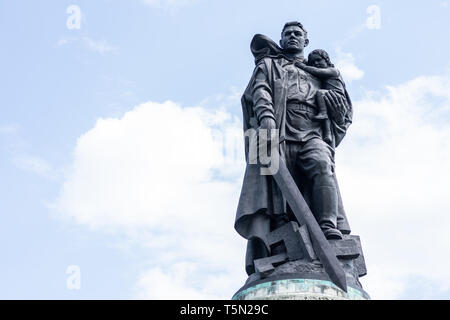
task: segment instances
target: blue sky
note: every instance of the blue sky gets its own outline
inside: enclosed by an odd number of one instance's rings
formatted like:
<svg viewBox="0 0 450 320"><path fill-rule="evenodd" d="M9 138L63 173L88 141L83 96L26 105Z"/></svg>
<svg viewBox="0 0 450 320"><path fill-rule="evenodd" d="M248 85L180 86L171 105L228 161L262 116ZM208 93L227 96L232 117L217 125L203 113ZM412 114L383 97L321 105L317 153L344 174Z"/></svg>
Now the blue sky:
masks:
<svg viewBox="0 0 450 320"><path fill-rule="evenodd" d="M217 138L207 136L210 129L227 137L240 131L240 112L239 97L249 80L254 64L248 47L254 33L265 34L277 41L285 21L300 20L308 31L311 44L307 49L325 48L343 73L355 106L355 123L338 154L338 168L349 218L355 233L361 235L368 262L367 290L376 298L450 298L450 278L439 275L430 276L430 265L450 266L448 259L416 251L405 253L405 249L417 245L404 240L418 232L425 236L423 248L440 246L450 250L445 214L450 206L446 201L449 125L450 3L442 0L423 2L399 1L238 1L176 0L74 1L0 1L0 79L2 116L0 120L0 210L2 222L0 226L0 298L84 299L99 298L214 298L231 296L245 279L243 264L245 243L232 228L242 174L240 148L231 168L228 158L217 154ZM183 132L166 129L177 124L187 131L198 157L184 163L177 177L164 178L159 172L172 171L169 160L159 162L161 141L175 141ZM223 206L218 214L225 230L218 235L209 234L203 238L194 232L180 233L176 221L184 221L192 228L210 217L212 209L222 202ZM230 243L230 255L222 254L218 262L208 260L208 249L202 243ZM66 268L71 265L80 266L81 286L79 290L68 290ZM69 29L66 24L70 4L81 8L81 29ZM367 7L375 4L380 10L380 28L369 28ZM180 185L166 201L159 201L156 189L173 190L162 183L166 180ZM176 248L181 236L192 237L187 253L182 254ZM178 295L151 291L172 283ZM121 186L109 192L105 177ZM127 190L144 192L135 202ZM230 268L221 266L221 260L241 264ZM370 201L393 193L399 196L384 200ZM437 220L440 225L440 238L434 238ZM387 234L398 223L402 232ZM183 195L183 186L191 186L191 194ZM427 219L419 209L432 212ZM412 186L416 184L424 187L420 193ZM393 248L387 254L383 246Z"/></svg>

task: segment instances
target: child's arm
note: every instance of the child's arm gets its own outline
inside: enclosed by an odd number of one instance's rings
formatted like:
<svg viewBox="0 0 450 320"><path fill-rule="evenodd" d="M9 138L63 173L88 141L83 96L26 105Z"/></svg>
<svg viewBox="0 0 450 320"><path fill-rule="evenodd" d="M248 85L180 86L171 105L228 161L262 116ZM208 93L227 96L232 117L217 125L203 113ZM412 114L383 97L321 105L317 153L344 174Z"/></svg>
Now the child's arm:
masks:
<svg viewBox="0 0 450 320"><path fill-rule="evenodd" d="M331 67L325 68L318 68L310 66L308 66L302 63L296 63L296 66L309 73L317 77L322 78L328 78L335 77L339 76L339 71L335 68Z"/></svg>

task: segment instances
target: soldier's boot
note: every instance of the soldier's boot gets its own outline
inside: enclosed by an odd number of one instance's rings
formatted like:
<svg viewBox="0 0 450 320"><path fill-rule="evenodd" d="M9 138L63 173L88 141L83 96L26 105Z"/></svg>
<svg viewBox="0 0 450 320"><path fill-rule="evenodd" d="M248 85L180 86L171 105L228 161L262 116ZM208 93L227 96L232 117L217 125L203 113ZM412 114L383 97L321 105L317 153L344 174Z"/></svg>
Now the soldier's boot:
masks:
<svg viewBox="0 0 450 320"><path fill-rule="evenodd" d="M327 239L342 239L342 234L337 228L338 201L338 197L336 188L332 186L319 186L314 188L313 196L314 200L314 214L318 223Z"/></svg>

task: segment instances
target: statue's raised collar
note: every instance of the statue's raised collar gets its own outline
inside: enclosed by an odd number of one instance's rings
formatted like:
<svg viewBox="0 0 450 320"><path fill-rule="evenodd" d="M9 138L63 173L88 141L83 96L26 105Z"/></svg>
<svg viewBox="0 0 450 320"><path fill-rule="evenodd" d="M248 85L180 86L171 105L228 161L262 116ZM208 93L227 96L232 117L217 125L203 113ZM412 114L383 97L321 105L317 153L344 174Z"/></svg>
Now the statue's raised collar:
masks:
<svg viewBox="0 0 450 320"><path fill-rule="evenodd" d="M261 34L256 34L253 38L250 45L251 51L255 58L255 63L258 63L262 59L267 57L274 58L280 58L282 57L290 61L297 60L303 61L306 59L294 59L284 53L282 48L276 44L273 40L268 37Z"/></svg>

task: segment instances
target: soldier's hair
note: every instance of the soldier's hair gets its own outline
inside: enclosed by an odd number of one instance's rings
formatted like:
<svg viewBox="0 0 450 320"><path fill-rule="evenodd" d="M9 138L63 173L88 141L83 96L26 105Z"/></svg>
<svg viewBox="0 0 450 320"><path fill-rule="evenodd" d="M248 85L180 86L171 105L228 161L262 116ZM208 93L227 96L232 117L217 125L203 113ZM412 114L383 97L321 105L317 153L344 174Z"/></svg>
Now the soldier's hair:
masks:
<svg viewBox="0 0 450 320"><path fill-rule="evenodd" d="M335 67L333 63L332 63L328 54L325 50L319 49L315 49L317 50L313 50L308 56L308 65L312 55L317 55L323 58L327 63L329 67Z"/></svg>
<svg viewBox="0 0 450 320"><path fill-rule="evenodd" d="M301 23L297 21L290 21L292 22L287 22L284 26L281 33L281 36L283 36L283 33L286 28L290 26L296 26L300 28L304 33L305 37L306 40L307 38L307 32L305 28L303 27L302 23Z"/></svg>

